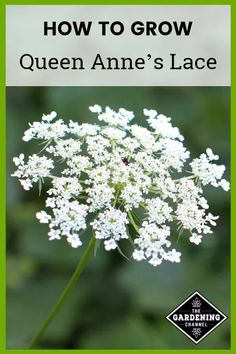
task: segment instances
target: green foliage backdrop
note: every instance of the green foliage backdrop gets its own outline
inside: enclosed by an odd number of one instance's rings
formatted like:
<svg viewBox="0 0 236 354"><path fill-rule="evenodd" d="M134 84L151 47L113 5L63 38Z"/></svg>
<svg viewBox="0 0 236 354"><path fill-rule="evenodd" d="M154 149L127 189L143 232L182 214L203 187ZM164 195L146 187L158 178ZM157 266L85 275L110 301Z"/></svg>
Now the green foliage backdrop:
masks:
<svg viewBox="0 0 236 354"><path fill-rule="evenodd" d="M36 143L24 143L21 139L28 122L40 119L42 114L55 110L65 120L72 119L79 122L94 122L96 117L88 111L88 106L95 104L108 105L115 109L123 107L136 113L136 123L144 124L142 108L152 108L173 118L173 125L178 126L185 137L185 142L194 158L208 147L212 147L213 151L220 155L220 162L226 165L227 169L226 177L229 178L229 105L230 93L228 88L206 87L161 87L69 87L11 87L7 91L7 260L7 347L20 349L26 347L34 332L42 322L64 287L82 254L84 248L72 249L63 240L49 242L47 238L47 226L38 223L35 217L35 212L41 209L45 192L39 198L37 188L27 193L23 191L17 180L10 177L14 169L12 158L22 152L26 154L39 151ZM116 252L107 252L100 248L96 256L92 258L68 301L59 315L49 327L39 348L70 349L78 348L86 349L197 349L193 343L166 320L165 316L191 293L197 289L225 313L229 313L229 194L208 187L206 193L213 213L221 216L213 235L205 238L203 243L198 247L191 244L182 235L178 243L176 234L176 248L183 250L182 262L178 264L164 264L157 268L141 262L128 261ZM198 349L206 348L213 349L229 348L229 319L198 345Z"/></svg>

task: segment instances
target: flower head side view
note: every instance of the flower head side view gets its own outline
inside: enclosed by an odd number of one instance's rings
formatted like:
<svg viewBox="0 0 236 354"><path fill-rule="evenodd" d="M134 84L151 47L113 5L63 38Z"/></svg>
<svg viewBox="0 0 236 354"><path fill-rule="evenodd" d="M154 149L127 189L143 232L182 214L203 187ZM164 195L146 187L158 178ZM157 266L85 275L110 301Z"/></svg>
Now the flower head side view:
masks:
<svg viewBox="0 0 236 354"><path fill-rule="evenodd" d="M203 194L203 187L209 184L214 187L220 187L227 191L229 190L229 182L222 178L226 167L215 163L219 158L210 148L189 163L185 177L183 174L186 170L186 162L190 157L190 153L183 145L183 138L177 127L173 127L170 118L153 110L144 109L143 112L150 129L131 123L134 118L134 113L121 108L116 112L108 107L103 111L99 104L88 108L91 112L98 115L98 124L81 124L71 121L67 124L53 112L42 116L41 122L33 122L23 136L25 142L36 139L43 141L44 147L40 153L29 156L27 161L23 153L13 159L17 169L12 176L17 177L25 190L31 189L34 183L39 183L40 190L46 178L51 179L51 186L47 193L46 205L47 211L40 211L35 215L39 221L49 225L49 240L58 240L64 237L73 248L82 246L82 231L91 226L96 240L102 240L107 251L118 249L121 253L120 244L123 239L129 240L133 259L147 261L154 266L160 265L163 261L180 262L181 251L172 248L171 235L184 230L189 234L189 241L197 245L201 243L203 236L211 233L218 217L208 212L208 203ZM55 167L61 172L59 176L52 175ZM92 218L92 222L87 221L90 213Z"/></svg>

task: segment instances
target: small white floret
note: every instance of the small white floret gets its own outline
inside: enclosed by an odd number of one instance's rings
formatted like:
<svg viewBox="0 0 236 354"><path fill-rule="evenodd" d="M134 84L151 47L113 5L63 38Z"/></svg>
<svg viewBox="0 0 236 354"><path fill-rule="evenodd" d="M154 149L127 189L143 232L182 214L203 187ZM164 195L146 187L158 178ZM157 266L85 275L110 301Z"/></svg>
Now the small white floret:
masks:
<svg viewBox="0 0 236 354"><path fill-rule="evenodd" d="M47 223L51 220L51 216L46 213L45 211L40 211L42 212L38 212L37 211L36 216L40 223Z"/></svg>

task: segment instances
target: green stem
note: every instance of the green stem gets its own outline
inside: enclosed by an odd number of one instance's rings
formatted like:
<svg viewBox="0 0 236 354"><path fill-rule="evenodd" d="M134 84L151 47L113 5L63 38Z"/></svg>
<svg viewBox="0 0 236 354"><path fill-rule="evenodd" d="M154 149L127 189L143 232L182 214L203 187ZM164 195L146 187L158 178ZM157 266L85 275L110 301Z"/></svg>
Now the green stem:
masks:
<svg viewBox="0 0 236 354"><path fill-rule="evenodd" d="M157 194L160 194L160 190L159 190L155 188L151 188L150 187L149 192Z"/></svg>
<svg viewBox="0 0 236 354"><path fill-rule="evenodd" d="M143 209L147 210L147 208L144 203L140 203L140 205Z"/></svg>
<svg viewBox="0 0 236 354"><path fill-rule="evenodd" d="M94 236L93 236L90 241L86 250L82 258L76 268L73 274L62 293L59 298L57 302L52 309L49 314L47 318L43 324L30 342L29 349L32 349L42 337L45 331L51 322L55 317L61 308L67 298L71 292L72 289L77 282L82 272L86 265L90 255L94 247L96 240Z"/></svg>
<svg viewBox="0 0 236 354"><path fill-rule="evenodd" d="M86 180L79 180L78 179L79 183L84 184L86 184L85 181Z"/></svg>
<svg viewBox="0 0 236 354"><path fill-rule="evenodd" d="M174 180L174 182L178 182L185 179L190 180L188 179L193 179L197 177L196 175L189 175L191 176L184 177L177 179Z"/></svg>
<svg viewBox="0 0 236 354"><path fill-rule="evenodd" d="M132 214L129 210L128 212L128 215L131 223L137 233L140 234L138 227L135 222L133 218Z"/></svg>
<svg viewBox="0 0 236 354"><path fill-rule="evenodd" d="M116 192L113 204L113 206L114 208L118 199L119 193L120 192L119 187Z"/></svg>

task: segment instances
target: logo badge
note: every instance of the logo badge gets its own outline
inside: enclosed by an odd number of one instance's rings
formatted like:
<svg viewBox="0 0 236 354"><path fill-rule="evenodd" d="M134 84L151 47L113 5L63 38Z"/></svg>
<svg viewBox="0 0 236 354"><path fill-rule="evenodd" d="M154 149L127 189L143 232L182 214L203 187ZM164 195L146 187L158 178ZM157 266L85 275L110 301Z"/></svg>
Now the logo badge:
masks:
<svg viewBox="0 0 236 354"><path fill-rule="evenodd" d="M196 291L191 295L173 311L165 318L181 331L188 337L196 344L197 344L227 319L227 316L225 315L211 303L202 295Z"/></svg>

